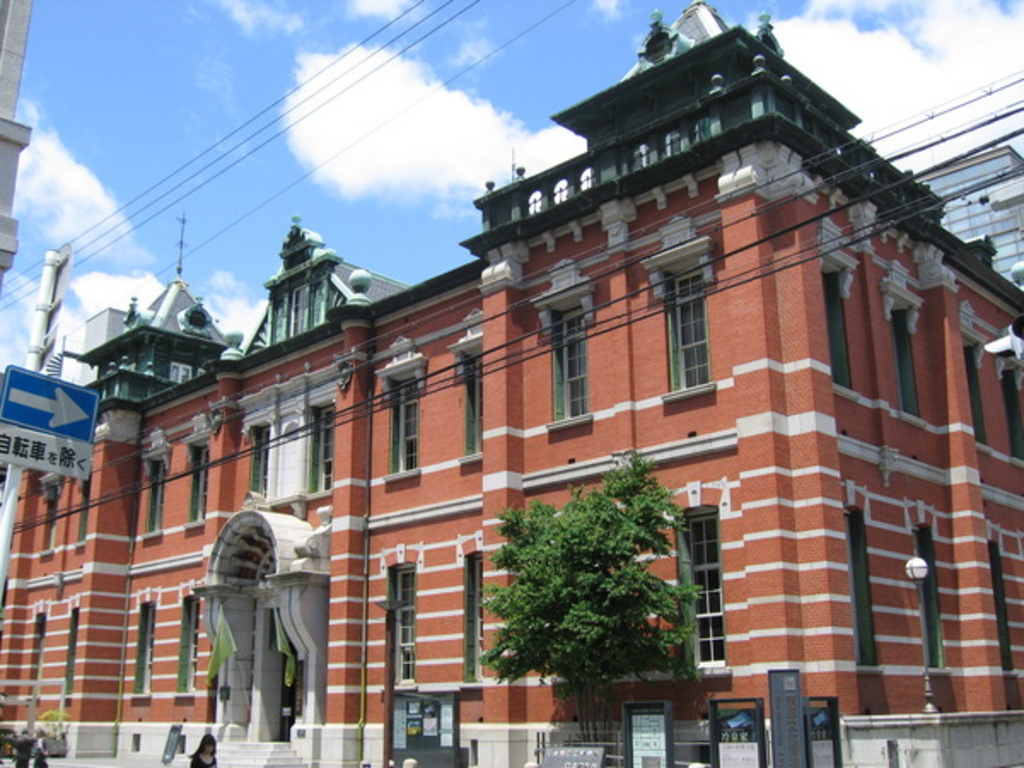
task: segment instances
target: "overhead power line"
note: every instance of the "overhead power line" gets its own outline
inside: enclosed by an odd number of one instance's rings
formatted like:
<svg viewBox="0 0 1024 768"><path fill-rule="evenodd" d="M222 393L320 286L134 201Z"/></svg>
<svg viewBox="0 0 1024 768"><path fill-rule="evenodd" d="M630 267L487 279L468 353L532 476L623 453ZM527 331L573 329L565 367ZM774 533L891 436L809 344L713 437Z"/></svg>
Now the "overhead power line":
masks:
<svg viewBox="0 0 1024 768"><path fill-rule="evenodd" d="M1024 175L1023 171L979 181L966 190L960 190L945 197L937 196L924 207L919 200L907 200L903 204L884 213L884 217L867 230L845 238L836 247L847 247L879 235L911 218L941 209L950 198L978 193L991 186ZM544 331L539 328L485 349L480 354L482 377L551 353L549 347L540 345L528 350L518 351L514 348ZM794 267L819 257L824 247L815 241L796 251L788 251L776 261L758 265L747 272L731 276L729 283L720 283L707 289L708 296L721 293ZM595 337L664 313L661 304L637 311L626 310L603 318L587 328L587 338ZM23 531L147 490L152 482L132 485L94 500L87 505L74 505L56 516L22 521L16 530ZM334 413L334 425L345 424L388 408L391 402L387 393L377 393L351 407ZM920 178L1024 133L1023 128L1005 134L955 158L892 182L889 191L914 183ZM461 384L457 362L432 371L425 376L420 398ZM743 250L768 242L819 221L838 210L834 208L800 221L753 242L744 244ZM276 437L264 446L270 448L305 437L317 424L309 424ZM606 310L653 289L648 284L594 307L594 312ZM213 467L241 460L251 455L255 447L250 447L216 459L204 466ZM633 265L639 259L654 255L645 253L604 272L604 277ZM168 476L160 482L164 484L190 476L195 468ZM839 207L848 207L888 190L882 189ZM735 256L737 252L727 252L713 258L714 263ZM793 196L772 203L793 202ZM376 362L372 357L364 366L373 367Z"/></svg>

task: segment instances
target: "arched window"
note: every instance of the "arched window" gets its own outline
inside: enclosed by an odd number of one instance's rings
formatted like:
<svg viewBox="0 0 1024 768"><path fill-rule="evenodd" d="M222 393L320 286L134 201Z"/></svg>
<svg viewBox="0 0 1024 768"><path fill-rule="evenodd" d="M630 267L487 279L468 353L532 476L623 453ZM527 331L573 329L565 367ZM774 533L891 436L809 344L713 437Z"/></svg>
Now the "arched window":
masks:
<svg viewBox="0 0 1024 768"><path fill-rule="evenodd" d="M646 143L642 143L634 150L634 162L633 169L637 170L648 167L650 160L650 151L648 146Z"/></svg>
<svg viewBox="0 0 1024 768"><path fill-rule="evenodd" d="M664 143L665 155L667 157L678 154L681 150L681 134L677 131L672 131L665 135Z"/></svg>
<svg viewBox="0 0 1024 768"><path fill-rule="evenodd" d="M593 168L588 167L581 173L580 180L580 190L590 190L594 185L594 173Z"/></svg>
<svg viewBox="0 0 1024 768"><path fill-rule="evenodd" d="M553 196L555 204L559 204L567 201L569 197L569 185L567 179L561 179L556 184L554 188L554 194Z"/></svg>
<svg viewBox="0 0 1024 768"><path fill-rule="evenodd" d="M533 215L539 213L543 210L543 195L539 190L531 193L528 199L528 214Z"/></svg>

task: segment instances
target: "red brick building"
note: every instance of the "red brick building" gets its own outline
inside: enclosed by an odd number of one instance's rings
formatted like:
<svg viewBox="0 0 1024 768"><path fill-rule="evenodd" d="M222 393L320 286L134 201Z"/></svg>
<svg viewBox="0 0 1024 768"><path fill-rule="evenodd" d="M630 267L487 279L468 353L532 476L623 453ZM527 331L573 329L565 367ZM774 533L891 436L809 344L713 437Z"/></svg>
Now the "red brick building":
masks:
<svg viewBox="0 0 1024 768"><path fill-rule="evenodd" d="M591 486L628 451L650 458L691 521L675 558L655 564L667 578L691 579L703 588L695 613L700 681L623 681L624 697L672 700L679 741L706 739L702 723L712 698L767 697L769 669L799 669L807 695L839 697L847 765L883 765L887 740L925 755L960 742L979 766L1022 761L1019 669L1024 666L1024 427L1021 422L1021 361L982 351L1024 308L1022 292L991 269L991 253L960 241L938 226L943 201L849 135L857 118L784 59L767 23L755 34L725 26L711 8L697 1L671 26L655 21L637 67L625 80L554 117L589 141L586 154L482 196L483 230L464 244L475 260L411 288L347 264L296 220L285 242L266 317L245 348L216 335L201 304L177 281L149 312L130 311L125 333L87 354L103 396L92 477L88 484L32 475L23 490L0 657L7 678L44 680L40 707L70 712L72 749L79 755L162 751L169 726L180 722L189 749L207 729L225 741L284 742L308 765L381 765L386 667L406 708L395 717L396 756L429 738L471 766L522 766L542 735L570 729L572 713L537 679L499 685L478 660L492 620L482 608L482 585L505 577L490 566L499 511L541 499L560 504L573 486ZM920 600L903 567L916 554L930 565ZM923 715L922 648L939 715ZM391 664L385 664L385 600L390 594L395 631ZM6 718L25 719L25 708L8 704Z"/></svg>

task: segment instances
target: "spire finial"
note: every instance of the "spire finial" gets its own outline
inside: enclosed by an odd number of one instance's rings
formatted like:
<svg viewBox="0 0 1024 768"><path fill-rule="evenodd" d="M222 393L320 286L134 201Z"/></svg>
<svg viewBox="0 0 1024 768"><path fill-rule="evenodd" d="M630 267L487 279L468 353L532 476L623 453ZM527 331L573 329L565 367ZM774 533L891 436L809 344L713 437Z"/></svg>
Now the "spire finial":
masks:
<svg viewBox="0 0 1024 768"><path fill-rule="evenodd" d="M185 213L183 212L181 216L175 218L180 224L180 230L179 241L177 242L178 252L177 275L180 280L183 270L183 253L184 249L187 245L184 240L184 233L187 220Z"/></svg>

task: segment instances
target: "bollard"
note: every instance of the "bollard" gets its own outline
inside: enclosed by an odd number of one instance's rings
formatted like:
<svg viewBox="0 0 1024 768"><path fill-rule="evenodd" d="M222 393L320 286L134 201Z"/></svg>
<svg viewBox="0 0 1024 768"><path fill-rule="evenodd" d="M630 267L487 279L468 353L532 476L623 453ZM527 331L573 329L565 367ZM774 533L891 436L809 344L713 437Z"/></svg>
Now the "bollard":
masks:
<svg viewBox="0 0 1024 768"><path fill-rule="evenodd" d="M403 761L403 768L418 768L418 761L413 758L408 758Z"/></svg>

